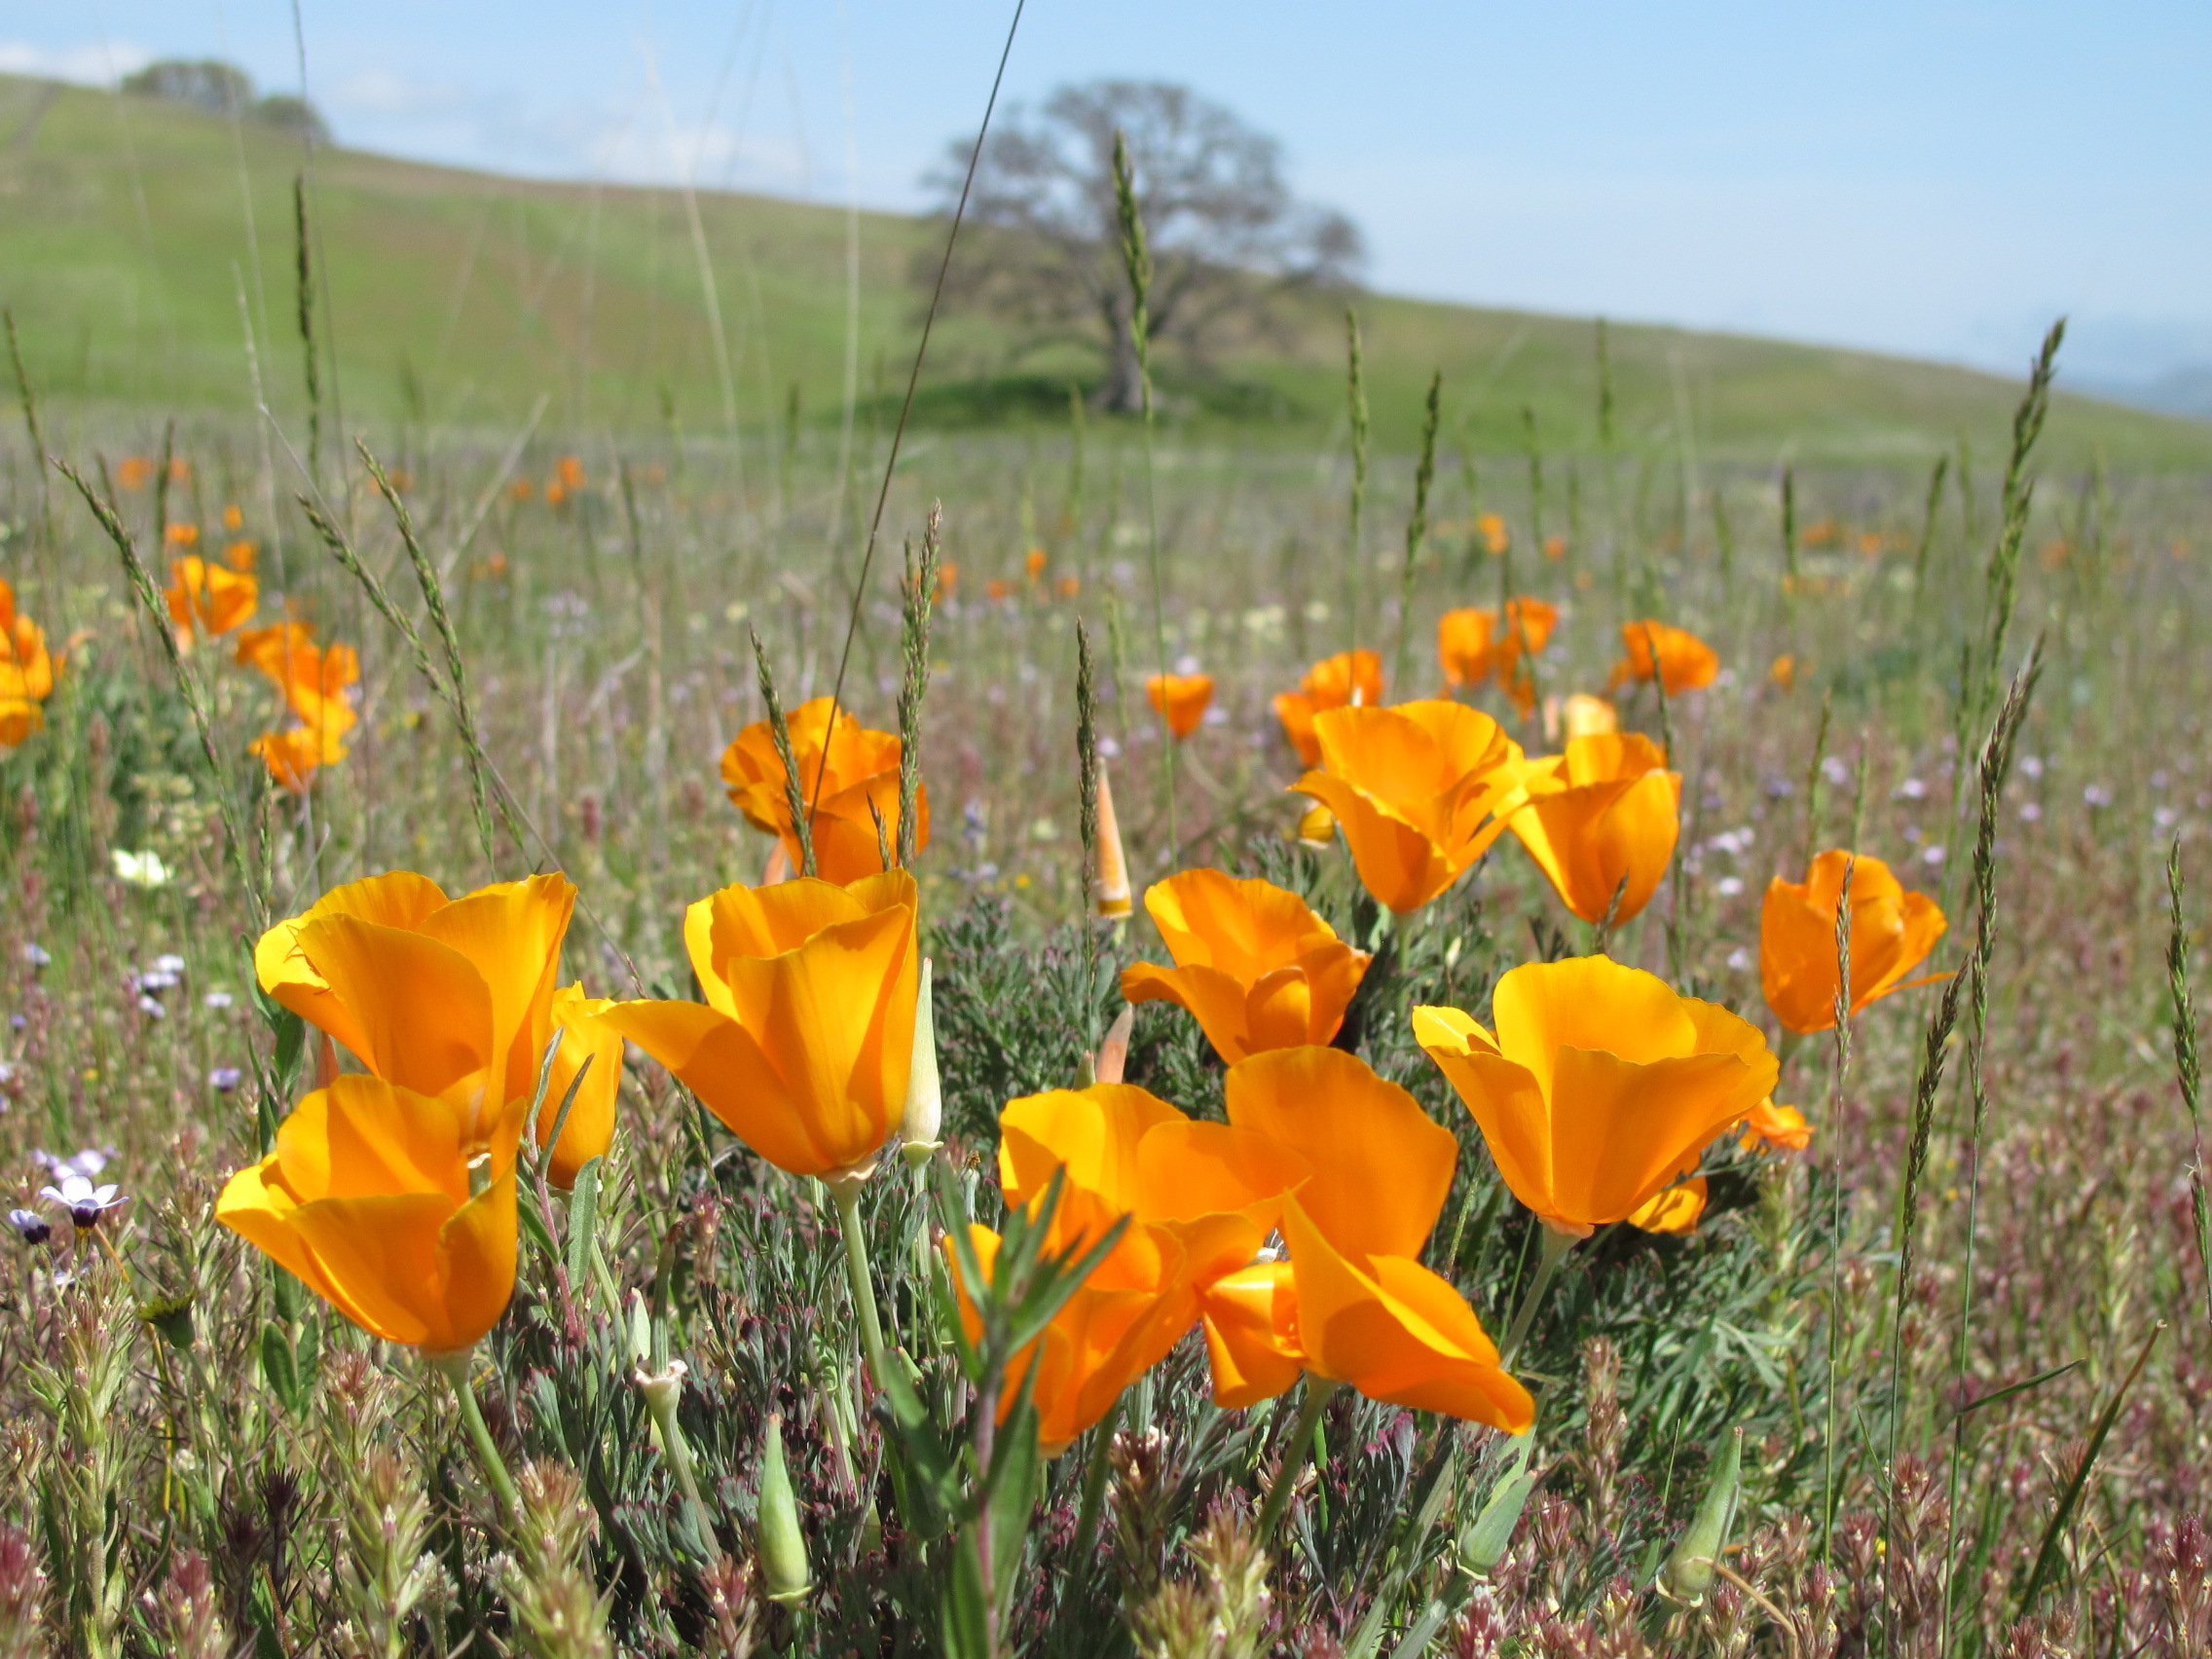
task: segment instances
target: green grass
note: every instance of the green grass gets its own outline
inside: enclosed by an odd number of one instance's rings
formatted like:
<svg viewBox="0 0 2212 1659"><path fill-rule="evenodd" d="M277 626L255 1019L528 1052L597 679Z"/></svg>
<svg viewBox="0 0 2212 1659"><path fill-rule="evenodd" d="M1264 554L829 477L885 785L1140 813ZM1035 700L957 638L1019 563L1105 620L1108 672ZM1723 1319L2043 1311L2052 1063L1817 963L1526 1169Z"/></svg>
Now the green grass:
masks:
<svg viewBox="0 0 2212 1659"><path fill-rule="evenodd" d="M722 431L728 411L684 200L675 191L527 182L336 150L318 157L314 180L341 401L350 422L414 417L445 427L514 425L544 393L553 425L624 432L660 425L663 394L687 431ZM251 407L239 293L254 317L273 408L294 415L304 399L294 307L292 183L303 154L283 136L170 105L0 76L0 297L15 309L32 371L51 396L174 410ZM1684 450L1677 410L1688 410L1692 453L1770 466L1788 459L1883 462L1928 457L1967 433L1978 449L1995 448L2012 396L2004 380L1939 365L1729 335L1621 325L1611 331L1622 446ZM1378 444L1410 448L1428 374L1443 369L1447 439L1486 450L1518 450L1528 406L1545 450L1596 447L1597 369L1591 320L1369 296L1359 298ZM796 384L809 422L837 424L845 358L845 216L836 208L713 193L697 202L721 313L740 435L761 451ZM1167 419L1191 433L1324 444L1343 426L1341 319L1317 304L1285 352L1164 369ZM1100 368L1081 351L1027 352L989 320L960 316L940 331L918 411L926 424L1062 423L1069 381L1095 383ZM864 421L894 415L919 322L908 268L938 233L917 219L861 215L859 389ZM2061 396L2047 440L2056 459L2078 464L2095 448L2117 465L2183 467L2212 460L2212 425Z"/></svg>

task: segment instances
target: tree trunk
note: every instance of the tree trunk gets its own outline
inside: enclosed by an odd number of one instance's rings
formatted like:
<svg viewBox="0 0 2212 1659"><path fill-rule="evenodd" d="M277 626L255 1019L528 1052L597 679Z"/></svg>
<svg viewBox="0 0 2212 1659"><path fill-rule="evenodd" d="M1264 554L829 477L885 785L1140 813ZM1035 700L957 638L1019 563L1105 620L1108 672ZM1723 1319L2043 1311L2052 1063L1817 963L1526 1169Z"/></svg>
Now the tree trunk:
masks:
<svg viewBox="0 0 2212 1659"><path fill-rule="evenodd" d="M1096 397L1096 405L1105 412L1125 414L1141 412L1143 402L1142 380L1130 333L1127 296L1117 293L1101 308L1108 331L1108 375Z"/></svg>

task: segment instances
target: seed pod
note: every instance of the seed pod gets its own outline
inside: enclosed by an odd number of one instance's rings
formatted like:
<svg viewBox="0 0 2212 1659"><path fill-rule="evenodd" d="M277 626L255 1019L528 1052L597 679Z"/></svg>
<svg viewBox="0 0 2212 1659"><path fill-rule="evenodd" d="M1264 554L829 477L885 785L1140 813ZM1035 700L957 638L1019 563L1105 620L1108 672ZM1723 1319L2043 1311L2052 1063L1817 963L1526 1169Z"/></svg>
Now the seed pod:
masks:
<svg viewBox="0 0 2212 1659"><path fill-rule="evenodd" d="M903 1156L909 1166L924 1163L942 1144L940 1138L942 1099L934 1030L934 1012L932 963L926 956L920 961L917 1004L911 1062L902 1128Z"/></svg>

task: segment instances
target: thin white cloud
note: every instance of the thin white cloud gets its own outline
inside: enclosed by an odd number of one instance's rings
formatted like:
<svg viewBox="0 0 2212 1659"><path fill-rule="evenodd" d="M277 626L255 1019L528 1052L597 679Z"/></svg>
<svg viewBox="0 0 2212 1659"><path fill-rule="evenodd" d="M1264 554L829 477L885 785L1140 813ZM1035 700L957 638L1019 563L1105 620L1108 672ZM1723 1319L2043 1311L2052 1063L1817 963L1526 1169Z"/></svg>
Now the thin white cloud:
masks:
<svg viewBox="0 0 2212 1659"><path fill-rule="evenodd" d="M98 42L53 49L17 41L0 41L0 72L97 87L112 87L124 76L148 65L155 54L131 42Z"/></svg>

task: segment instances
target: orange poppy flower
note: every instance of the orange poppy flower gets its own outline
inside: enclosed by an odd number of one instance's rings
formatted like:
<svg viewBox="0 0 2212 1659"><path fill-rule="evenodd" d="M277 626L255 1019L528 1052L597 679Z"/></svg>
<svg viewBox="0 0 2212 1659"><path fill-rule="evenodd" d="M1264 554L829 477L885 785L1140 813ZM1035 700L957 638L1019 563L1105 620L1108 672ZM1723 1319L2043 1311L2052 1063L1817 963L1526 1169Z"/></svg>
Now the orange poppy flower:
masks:
<svg viewBox="0 0 2212 1659"><path fill-rule="evenodd" d="M1611 683L1616 686L1631 681L1647 682L1653 678L1653 649L1655 642L1663 689L1671 696L1712 684L1718 673L1718 659L1712 647L1692 634L1653 619L1625 622L1620 631L1628 656L1612 670Z"/></svg>
<svg viewBox="0 0 2212 1659"><path fill-rule="evenodd" d="M347 727L300 725L265 732L248 744L246 752L261 758L276 783L293 794L305 795L317 769L343 761L350 752L344 735Z"/></svg>
<svg viewBox="0 0 2212 1659"><path fill-rule="evenodd" d="M1764 1150L1801 1152L1809 1148L1812 1135L1812 1126L1797 1108L1776 1105L1770 1098L1764 1100L1748 1115L1744 1123L1741 1143L1746 1151Z"/></svg>
<svg viewBox="0 0 2212 1659"><path fill-rule="evenodd" d="M265 992L352 1052L373 1075L409 1089L448 1101L461 1111L475 1140L498 1154L512 1155L554 1026L551 1006L559 956L577 890L557 873L491 885L455 900L425 876L402 869L334 888L309 910L265 932L255 946L255 971Z"/></svg>
<svg viewBox="0 0 2212 1659"><path fill-rule="evenodd" d="M1558 622L1557 608L1542 600L1524 596L1507 602L1501 626L1496 611L1476 607L1449 611L1439 620L1438 654L1449 685L1478 685L1489 677L1525 708L1534 691L1522 658L1542 651Z"/></svg>
<svg viewBox="0 0 2212 1659"><path fill-rule="evenodd" d="M122 489L129 492L135 492L146 487L153 477L155 467L152 461L144 458L132 456L124 458L119 463L117 469L117 482Z"/></svg>
<svg viewBox="0 0 2212 1659"><path fill-rule="evenodd" d="M215 1219L246 1238L366 1332L442 1355L469 1349L497 1322L512 1296L517 1252L516 1187L513 1145L493 1153L488 1182L472 1193L472 1162L482 1151L468 1113L448 1098L424 1094L373 1076L348 1075L310 1094L278 1126L272 1154L231 1178L216 1202Z"/></svg>
<svg viewBox="0 0 2212 1659"><path fill-rule="evenodd" d="M1494 512L1483 512L1475 521L1475 533L1488 553L1494 556L1503 554L1509 550L1511 543L1510 535L1502 516Z"/></svg>
<svg viewBox="0 0 2212 1659"><path fill-rule="evenodd" d="M200 538L199 526L184 522L171 522L165 528L165 541L170 545L190 548L197 545Z"/></svg>
<svg viewBox="0 0 2212 1659"><path fill-rule="evenodd" d="M1054 1251L1084 1248L1126 1215L1130 1225L1036 1344L1015 1358L1005 1407L1033 1364L1042 1449L1051 1457L1103 1417L1125 1386L1161 1359L1197 1320L1202 1288L1249 1263L1280 1217L1283 1192L1308 1174L1304 1163L1261 1137L1229 1125L1196 1122L1139 1088L1099 1083L1082 1090L1059 1089L1012 1101L1001 1114L1000 1179L1008 1203L1034 1209L1056 1169L1063 1174L1048 1244ZM988 1277L1000 1239L979 1224L971 1233L980 1267ZM946 1244L965 1317L971 1318L957 1252Z"/></svg>
<svg viewBox="0 0 2212 1659"><path fill-rule="evenodd" d="M1375 707L1382 704L1384 687L1380 658L1373 650L1342 652L1314 663L1302 678L1299 691L1280 693L1272 699L1273 710L1302 762L1309 767L1320 763L1320 745L1314 733L1314 717L1323 711L1347 706Z"/></svg>
<svg viewBox="0 0 2212 1659"><path fill-rule="evenodd" d="M1313 722L1323 763L1292 787L1328 806L1344 832L1360 878L1372 896L1401 915L1419 909L1463 874L1506 827L1494 814L1518 789L1523 752L1490 716L1456 702L1420 701L1390 708L1345 707L1322 712Z"/></svg>
<svg viewBox="0 0 2212 1659"><path fill-rule="evenodd" d="M1940 908L1925 895L1906 891L1883 861L1832 848L1815 857L1804 883L1771 880L1762 904L1760 952L1762 989L1779 1021L1788 1029L1806 1034L1832 1029L1838 981L1835 932L1845 868L1851 866L1851 1004L1853 1014L1891 992L1933 979L1907 981L1905 976L1924 959L1948 927Z"/></svg>
<svg viewBox="0 0 2212 1659"><path fill-rule="evenodd" d="M237 533L242 528L243 518L241 507L234 503L225 506L222 513L222 522L226 531Z"/></svg>
<svg viewBox="0 0 2212 1659"><path fill-rule="evenodd" d="M1025 555L1024 566L1028 579L1033 583L1039 579L1047 569L1048 555L1042 547L1031 547Z"/></svg>
<svg viewBox="0 0 2212 1659"><path fill-rule="evenodd" d="M1543 552L1547 559L1556 560L1564 558L1567 550L1567 539L1561 535L1555 535L1546 538L1543 545Z"/></svg>
<svg viewBox="0 0 2212 1659"><path fill-rule="evenodd" d="M1576 737L1610 734L1619 730L1619 717L1615 705L1607 698L1577 692L1563 699L1546 698L1543 730L1550 741L1570 741Z"/></svg>
<svg viewBox="0 0 2212 1659"><path fill-rule="evenodd" d="M185 458L177 457L171 459L168 464L168 478L172 484L188 483L192 475L191 463Z"/></svg>
<svg viewBox="0 0 2212 1659"><path fill-rule="evenodd" d="M290 621L240 634L235 658L242 666L256 668L276 683L291 711L309 724L344 731L354 723L353 713L345 695L360 681L359 659L352 646L337 642L326 647L316 645L312 625Z"/></svg>
<svg viewBox="0 0 2212 1659"><path fill-rule="evenodd" d="M567 492L572 492L582 489L586 482L585 470L578 457L571 455L560 458L556 465L557 478Z"/></svg>
<svg viewBox="0 0 2212 1659"><path fill-rule="evenodd" d="M1774 684L1786 691L1793 688L1799 674L1799 660L1791 653L1783 653L1774 658L1770 667L1769 678Z"/></svg>
<svg viewBox="0 0 2212 1659"><path fill-rule="evenodd" d="M571 1086L576 1089L558 1142L552 1146L547 1161L547 1179L553 1188L569 1192L584 1163L606 1155L612 1142L624 1051L622 1033L597 1017L615 1005L609 1000L588 998L578 984L555 989L548 1007L553 1025L564 1034L549 1077L535 1134L539 1148L547 1147Z"/></svg>
<svg viewBox="0 0 2212 1659"><path fill-rule="evenodd" d="M1122 972L1122 992L1129 1003L1168 1000L1191 1012L1225 1063L1234 1064L1260 1051L1328 1043L1335 1037L1371 958L1346 944L1298 896L1262 879L1234 879L1218 869L1194 867L1150 886L1144 902L1176 965L1172 970L1141 961Z"/></svg>
<svg viewBox="0 0 2212 1659"><path fill-rule="evenodd" d="M211 565L196 555L173 560L170 566L171 583L166 594L169 613L175 625L180 647L190 648L197 635L212 637L228 633L249 619L258 606L258 584L256 578L220 565Z"/></svg>
<svg viewBox="0 0 2212 1659"><path fill-rule="evenodd" d="M1585 921L1600 922L1620 893L1613 920L1622 923L1641 912L1657 889L1673 854L1678 833L1679 775L1666 770L1664 751L1640 733L1570 738L1564 755L1529 762L1523 771L1530 800L1508 817L1508 825L1570 910Z"/></svg>
<svg viewBox="0 0 2212 1659"><path fill-rule="evenodd" d="M62 664L62 658L49 651L42 627L17 609L13 587L4 579L0 579L0 704L10 705L16 712L7 719L23 723L23 736L43 722L43 715L36 706L51 696ZM14 744L22 738L0 736L0 743Z"/></svg>
<svg viewBox="0 0 2212 1659"><path fill-rule="evenodd" d="M1081 590L1081 580L1077 575L1065 574L1057 578L1056 589L1062 599L1072 599L1078 596Z"/></svg>
<svg viewBox="0 0 2212 1659"><path fill-rule="evenodd" d="M528 478L516 478L509 487L510 497L517 502L529 500L534 493L534 484Z"/></svg>
<svg viewBox="0 0 2212 1659"><path fill-rule="evenodd" d="M898 844L900 809L898 771L902 745L898 734L864 728L848 709L837 709L835 730L830 730L831 698L812 699L788 716L788 730L803 794L811 805L810 829L820 877L833 883L848 883L883 868L876 823L878 813L893 847ZM755 827L778 835L794 869L799 867L800 852L793 827L786 772L768 720L748 725L723 753L719 771L731 800ZM927 786L917 792L916 848L926 847L930 838Z"/></svg>
<svg viewBox="0 0 2212 1659"><path fill-rule="evenodd" d="M990 578L985 585L986 600L996 603L1005 601L1013 597L1014 589L1012 583L1003 578Z"/></svg>
<svg viewBox="0 0 2212 1659"><path fill-rule="evenodd" d="M896 868L841 885L805 876L764 887L730 886L690 905L685 917L685 945L705 1000L618 1002L596 1018L645 1051L685 1084L718 1118L759 1156L791 1174L835 1179L865 1175L902 1119L911 1065L917 1003L916 887L911 873Z"/></svg>
<svg viewBox="0 0 2212 1659"><path fill-rule="evenodd" d="M1311 1172L1282 1203L1287 1260L1257 1263L1212 1282L1199 1296L1217 1404L1235 1408L1280 1394L1304 1373L1350 1385L1377 1401L1456 1416L1520 1434L1533 1423L1533 1402L1525 1388L1499 1366L1497 1349L1459 1292L1419 1261L1443 1208L1456 1165L1457 1138L1425 1115L1410 1093L1379 1077L1357 1056L1333 1049L1307 1047L1262 1052L1231 1068L1226 1084L1230 1125L1265 1138Z"/></svg>
<svg viewBox="0 0 2212 1659"><path fill-rule="evenodd" d="M1165 675L1154 674L1146 682L1147 695L1153 709L1162 717L1172 736L1178 741L1188 738L1198 726L1212 698L1214 682L1211 677L1202 674L1183 675Z"/></svg>
<svg viewBox="0 0 2212 1659"><path fill-rule="evenodd" d="M1510 1191L1547 1224L1563 1234L1586 1236L1597 1228L1628 1218L1695 1166L1708 1143L1769 1096L1779 1066L1757 1028L1715 1005L1679 995L1656 976L1596 956L1521 965L1501 977L1493 994L1494 1033L1456 1009L1421 1006L1414 1011L1414 1032L1472 1114Z"/></svg>
<svg viewBox="0 0 2212 1659"><path fill-rule="evenodd" d="M1693 1177L1664 1189L1626 1219L1629 1225L1646 1232L1671 1235L1686 1235L1694 1231L1707 1206L1709 1196L1709 1184L1704 1176Z"/></svg>
<svg viewBox="0 0 2212 1659"><path fill-rule="evenodd" d="M227 543L223 551L224 562L235 571L250 574L254 571L257 561L257 544L250 540L239 539Z"/></svg>
<svg viewBox="0 0 2212 1659"><path fill-rule="evenodd" d="M940 601L952 598L957 585L959 567L956 561L944 560L939 567L937 578L936 597Z"/></svg>

